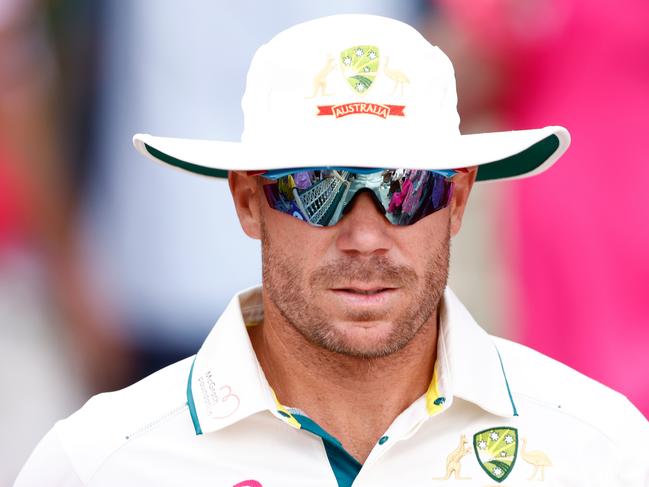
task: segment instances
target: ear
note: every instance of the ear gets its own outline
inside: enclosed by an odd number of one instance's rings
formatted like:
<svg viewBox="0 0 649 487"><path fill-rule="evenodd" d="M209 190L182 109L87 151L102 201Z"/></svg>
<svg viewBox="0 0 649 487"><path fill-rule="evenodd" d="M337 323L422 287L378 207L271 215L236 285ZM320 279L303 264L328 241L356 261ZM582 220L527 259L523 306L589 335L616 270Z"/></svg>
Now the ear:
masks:
<svg viewBox="0 0 649 487"><path fill-rule="evenodd" d="M477 167L467 168L467 172L460 172L453 177L454 185L455 183L451 205L451 212L450 219L451 235L454 236L460 231L463 216L468 200L470 192L475 181L477 173Z"/></svg>
<svg viewBox="0 0 649 487"><path fill-rule="evenodd" d="M242 171L230 171L228 175L228 181L235 208L243 231L250 237L254 239L261 239L261 226L260 193L262 189L257 177L251 176Z"/></svg>

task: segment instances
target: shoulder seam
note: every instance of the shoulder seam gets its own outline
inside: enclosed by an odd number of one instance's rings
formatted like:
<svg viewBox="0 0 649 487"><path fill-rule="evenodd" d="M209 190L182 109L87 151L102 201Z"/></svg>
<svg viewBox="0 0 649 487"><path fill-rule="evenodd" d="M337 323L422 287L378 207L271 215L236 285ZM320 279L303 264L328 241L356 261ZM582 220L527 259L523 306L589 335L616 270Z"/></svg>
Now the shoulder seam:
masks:
<svg viewBox="0 0 649 487"><path fill-rule="evenodd" d="M187 402L184 403L172 409L165 413L161 416L145 424L131 433L125 435L125 440L131 440L145 433L154 428L160 424L164 423L166 419L169 419L179 413L187 407Z"/></svg>
<svg viewBox="0 0 649 487"><path fill-rule="evenodd" d="M568 410L562 408L560 405L551 403L538 398L521 393L513 392L513 395L533 402L538 405L556 412L564 416L568 416L596 431L602 436L606 438L612 445L617 445L617 442L607 433L591 422L577 416Z"/></svg>
<svg viewBox="0 0 649 487"><path fill-rule="evenodd" d="M155 420L145 425L131 435L125 435L124 440L126 440L123 444L109 453L94 470L89 476L88 481L89 482L96 476L105 465L108 460L118 452L129 444L131 440L151 431L177 415L187 407L187 403L186 402L181 405L177 406Z"/></svg>

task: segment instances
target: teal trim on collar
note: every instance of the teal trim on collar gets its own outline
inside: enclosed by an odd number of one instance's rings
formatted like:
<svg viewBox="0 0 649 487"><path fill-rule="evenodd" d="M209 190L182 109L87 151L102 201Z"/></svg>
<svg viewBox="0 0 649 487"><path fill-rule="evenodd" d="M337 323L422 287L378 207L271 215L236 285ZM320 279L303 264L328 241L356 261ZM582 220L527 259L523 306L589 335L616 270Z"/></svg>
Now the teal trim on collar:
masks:
<svg viewBox="0 0 649 487"><path fill-rule="evenodd" d="M508 381L505 371L501 356L497 348L497 347L494 346L498 355L499 360L506 386L509 397L513 410L513 416L518 416L518 413L513 399Z"/></svg>
<svg viewBox="0 0 649 487"><path fill-rule="evenodd" d="M293 414L293 417L300 423L301 428L314 434L322 439L329 462L338 483L338 487L351 487L362 466L355 458L346 451L339 440L328 433L316 423L306 416L298 414Z"/></svg>
<svg viewBox="0 0 649 487"><path fill-rule="evenodd" d="M192 378L194 365L196 358L194 358L190 371L188 379L187 390L187 403L193 424L195 431L196 435L202 435L203 433L200 425L195 407L193 396L192 387Z"/></svg>

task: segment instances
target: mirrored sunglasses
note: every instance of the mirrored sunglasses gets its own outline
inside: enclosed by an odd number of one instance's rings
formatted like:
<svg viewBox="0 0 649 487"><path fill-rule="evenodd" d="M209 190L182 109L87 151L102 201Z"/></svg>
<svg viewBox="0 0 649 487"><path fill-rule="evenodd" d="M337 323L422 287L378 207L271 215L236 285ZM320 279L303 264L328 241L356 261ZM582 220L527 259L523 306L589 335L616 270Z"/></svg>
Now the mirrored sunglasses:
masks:
<svg viewBox="0 0 649 487"><path fill-rule="evenodd" d="M452 170L442 170L438 171L405 169L372 169L341 167L325 167L308 169L291 169L271 171L262 173L264 194L270 207L316 226L332 226L339 222L349 209L356 196L362 192L367 192L388 221L395 225L410 225L435 212L447 207L451 199L454 185L451 179L456 172Z"/></svg>

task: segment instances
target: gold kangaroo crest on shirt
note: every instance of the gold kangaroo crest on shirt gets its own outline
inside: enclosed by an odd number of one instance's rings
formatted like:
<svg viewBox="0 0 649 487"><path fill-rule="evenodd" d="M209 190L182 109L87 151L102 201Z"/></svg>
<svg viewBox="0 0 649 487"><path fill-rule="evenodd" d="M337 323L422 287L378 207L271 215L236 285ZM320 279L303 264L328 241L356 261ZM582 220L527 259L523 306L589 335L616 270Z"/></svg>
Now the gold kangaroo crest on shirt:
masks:
<svg viewBox="0 0 649 487"><path fill-rule="evenodd" d="M447 480L454 476L455 480L470 480L470 477L462 477L460 472L461 468L461 459L468 454L471 453L471 449L465 435L461 435L458 446L447 456L446 465L446 473L444 477L434 477L433 480Z"/></svg>
<svg viewBox="0 0 649 487"><path fill-rule="evenodd" d="M473 439L474 450L479 464L489 477L499 483L503 482L511 472L516 461L518 450L518 433L515 427L497 427L484 430L474 434Z"/></svg>

